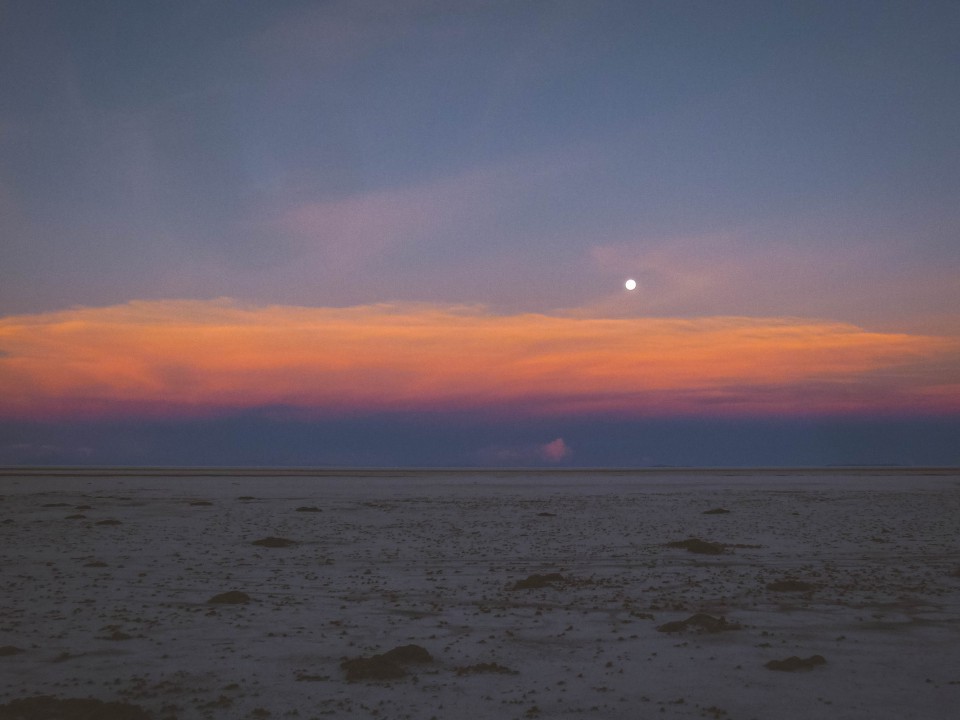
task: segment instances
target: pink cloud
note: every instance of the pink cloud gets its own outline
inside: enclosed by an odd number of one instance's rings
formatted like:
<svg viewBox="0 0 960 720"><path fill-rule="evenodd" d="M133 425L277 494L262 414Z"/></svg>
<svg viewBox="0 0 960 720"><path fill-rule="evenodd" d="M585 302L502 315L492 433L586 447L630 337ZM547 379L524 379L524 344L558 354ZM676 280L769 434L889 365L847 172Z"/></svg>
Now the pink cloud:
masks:
<svg viewBox="0 0 960 720"><path fill-rule="evenodd" d="M539 453L541 458L549 462L557 463L569 457L572 453L571 449L566 444L562 438L558 438L539 447Z"/></svg>
<svg viewBox="0 0 960 720"><path fill-rule="evenodd" d="M269 228L296 247L297 264L336 272L357 271L396 247L410 248L442 238L445 232L460 233L464 227L477 227L487 219L496 217L516 201L517 190L529 182L528 169L506 165L483 168L417 185L384 189L340 198L294 203L279 208Z"/></svg>
<svg viewBox="0 0 960 720"><path fill-rule="evenodd" d="M571 456L572 451L562 438L558 438L552 441L541 444L523 444L499 445L483 448L478 454L482 463L505 465L525 465L543 462L552 463L559 463Z"/></svg>
<svg viewBox="0 0 960 720"><path fill-rule="evenodd" d="M427 187L410 189L384 191L337 200L308 203L286 209L279 218L280 229L290 235L300 247L303 255L314 258L326 267L339 271L360 269L364 263L398 243L421 238L426 234L437 230L452 210L450 193L438 188Z"/></svg>

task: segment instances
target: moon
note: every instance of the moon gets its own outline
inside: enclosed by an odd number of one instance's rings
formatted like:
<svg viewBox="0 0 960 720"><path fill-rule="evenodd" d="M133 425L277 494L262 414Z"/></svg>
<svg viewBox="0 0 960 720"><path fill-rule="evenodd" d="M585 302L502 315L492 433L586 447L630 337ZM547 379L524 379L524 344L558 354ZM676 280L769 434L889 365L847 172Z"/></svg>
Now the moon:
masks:
<svg viewBox="0 0 960 720"><path fill-rule="evenodd" d="M635 290L637 286L637 282L632 278L625 281L625 288L630 291Z"/></svg>

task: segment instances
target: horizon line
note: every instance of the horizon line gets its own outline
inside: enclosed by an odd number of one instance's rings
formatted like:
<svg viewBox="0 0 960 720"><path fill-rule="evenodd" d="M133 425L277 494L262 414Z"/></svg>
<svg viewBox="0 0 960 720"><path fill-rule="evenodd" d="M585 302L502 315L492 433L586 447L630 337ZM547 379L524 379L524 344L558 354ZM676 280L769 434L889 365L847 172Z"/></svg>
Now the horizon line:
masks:
<svg viewBox="0 0 960 720"><path fill-rule="evenodd" d="M479 474L498 473L547 475L552 474L594 473L655 474L738 472L791 472L814 473L838 472L845 473L861 472L882 473L960 473L960 465L904 465L889 463L876 465L840 464L808 465L741 465L691 466L669 465L634 466L568 466L556 467L534 466L296 466L164 465L16 465L0 466L0 477L25 476L35 477L52 476L116 476L123 475L146 476L161 476L171 474L194 474L200 476L215 477L236 475L247 476L277 475L284 476L312 476L325 477L339 474L360 475L381 475L385 473L462 474Z"/></svg>

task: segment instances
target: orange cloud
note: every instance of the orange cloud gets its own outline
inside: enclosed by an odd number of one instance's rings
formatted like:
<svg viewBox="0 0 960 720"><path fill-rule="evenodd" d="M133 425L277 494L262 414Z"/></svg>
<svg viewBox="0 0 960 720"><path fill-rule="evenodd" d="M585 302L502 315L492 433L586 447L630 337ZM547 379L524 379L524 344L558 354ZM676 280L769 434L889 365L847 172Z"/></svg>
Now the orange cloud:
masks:
<svg viewBox="0 0 960 720"><path fill-rule="evenodd" d="M842 323L783 318L591 318L537 314L493 315L480 308L411 304L324 308L278 306L254 307L220 301L138 301L106 307L0 318L0 417L19 418L79 415L198 414L270 406L324 413L367 410L506 408L537 414L613 411L632 415L900 411L940 412L960 410L957 343L953 338L872 332Z"/></svg>

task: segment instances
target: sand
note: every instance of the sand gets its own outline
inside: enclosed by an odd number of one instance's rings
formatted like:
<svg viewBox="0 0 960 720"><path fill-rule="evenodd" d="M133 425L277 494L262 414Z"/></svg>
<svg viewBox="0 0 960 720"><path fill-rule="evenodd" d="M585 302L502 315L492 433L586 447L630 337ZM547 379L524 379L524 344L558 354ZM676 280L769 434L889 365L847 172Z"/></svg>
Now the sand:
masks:
<svg viewBox="0 0 960 720"><path fill-rule="evenodd" d="M205 718L782 718L954 718L960 703L960 473L953 471L838 471L498 473L329 473L322 477L254 473L136 475L123 471L43 477L8 470L0 479L0 718L14 717L8 702L33 696L112 703L102 717ZM18 707L50 707L50 699Z"/></svg>

